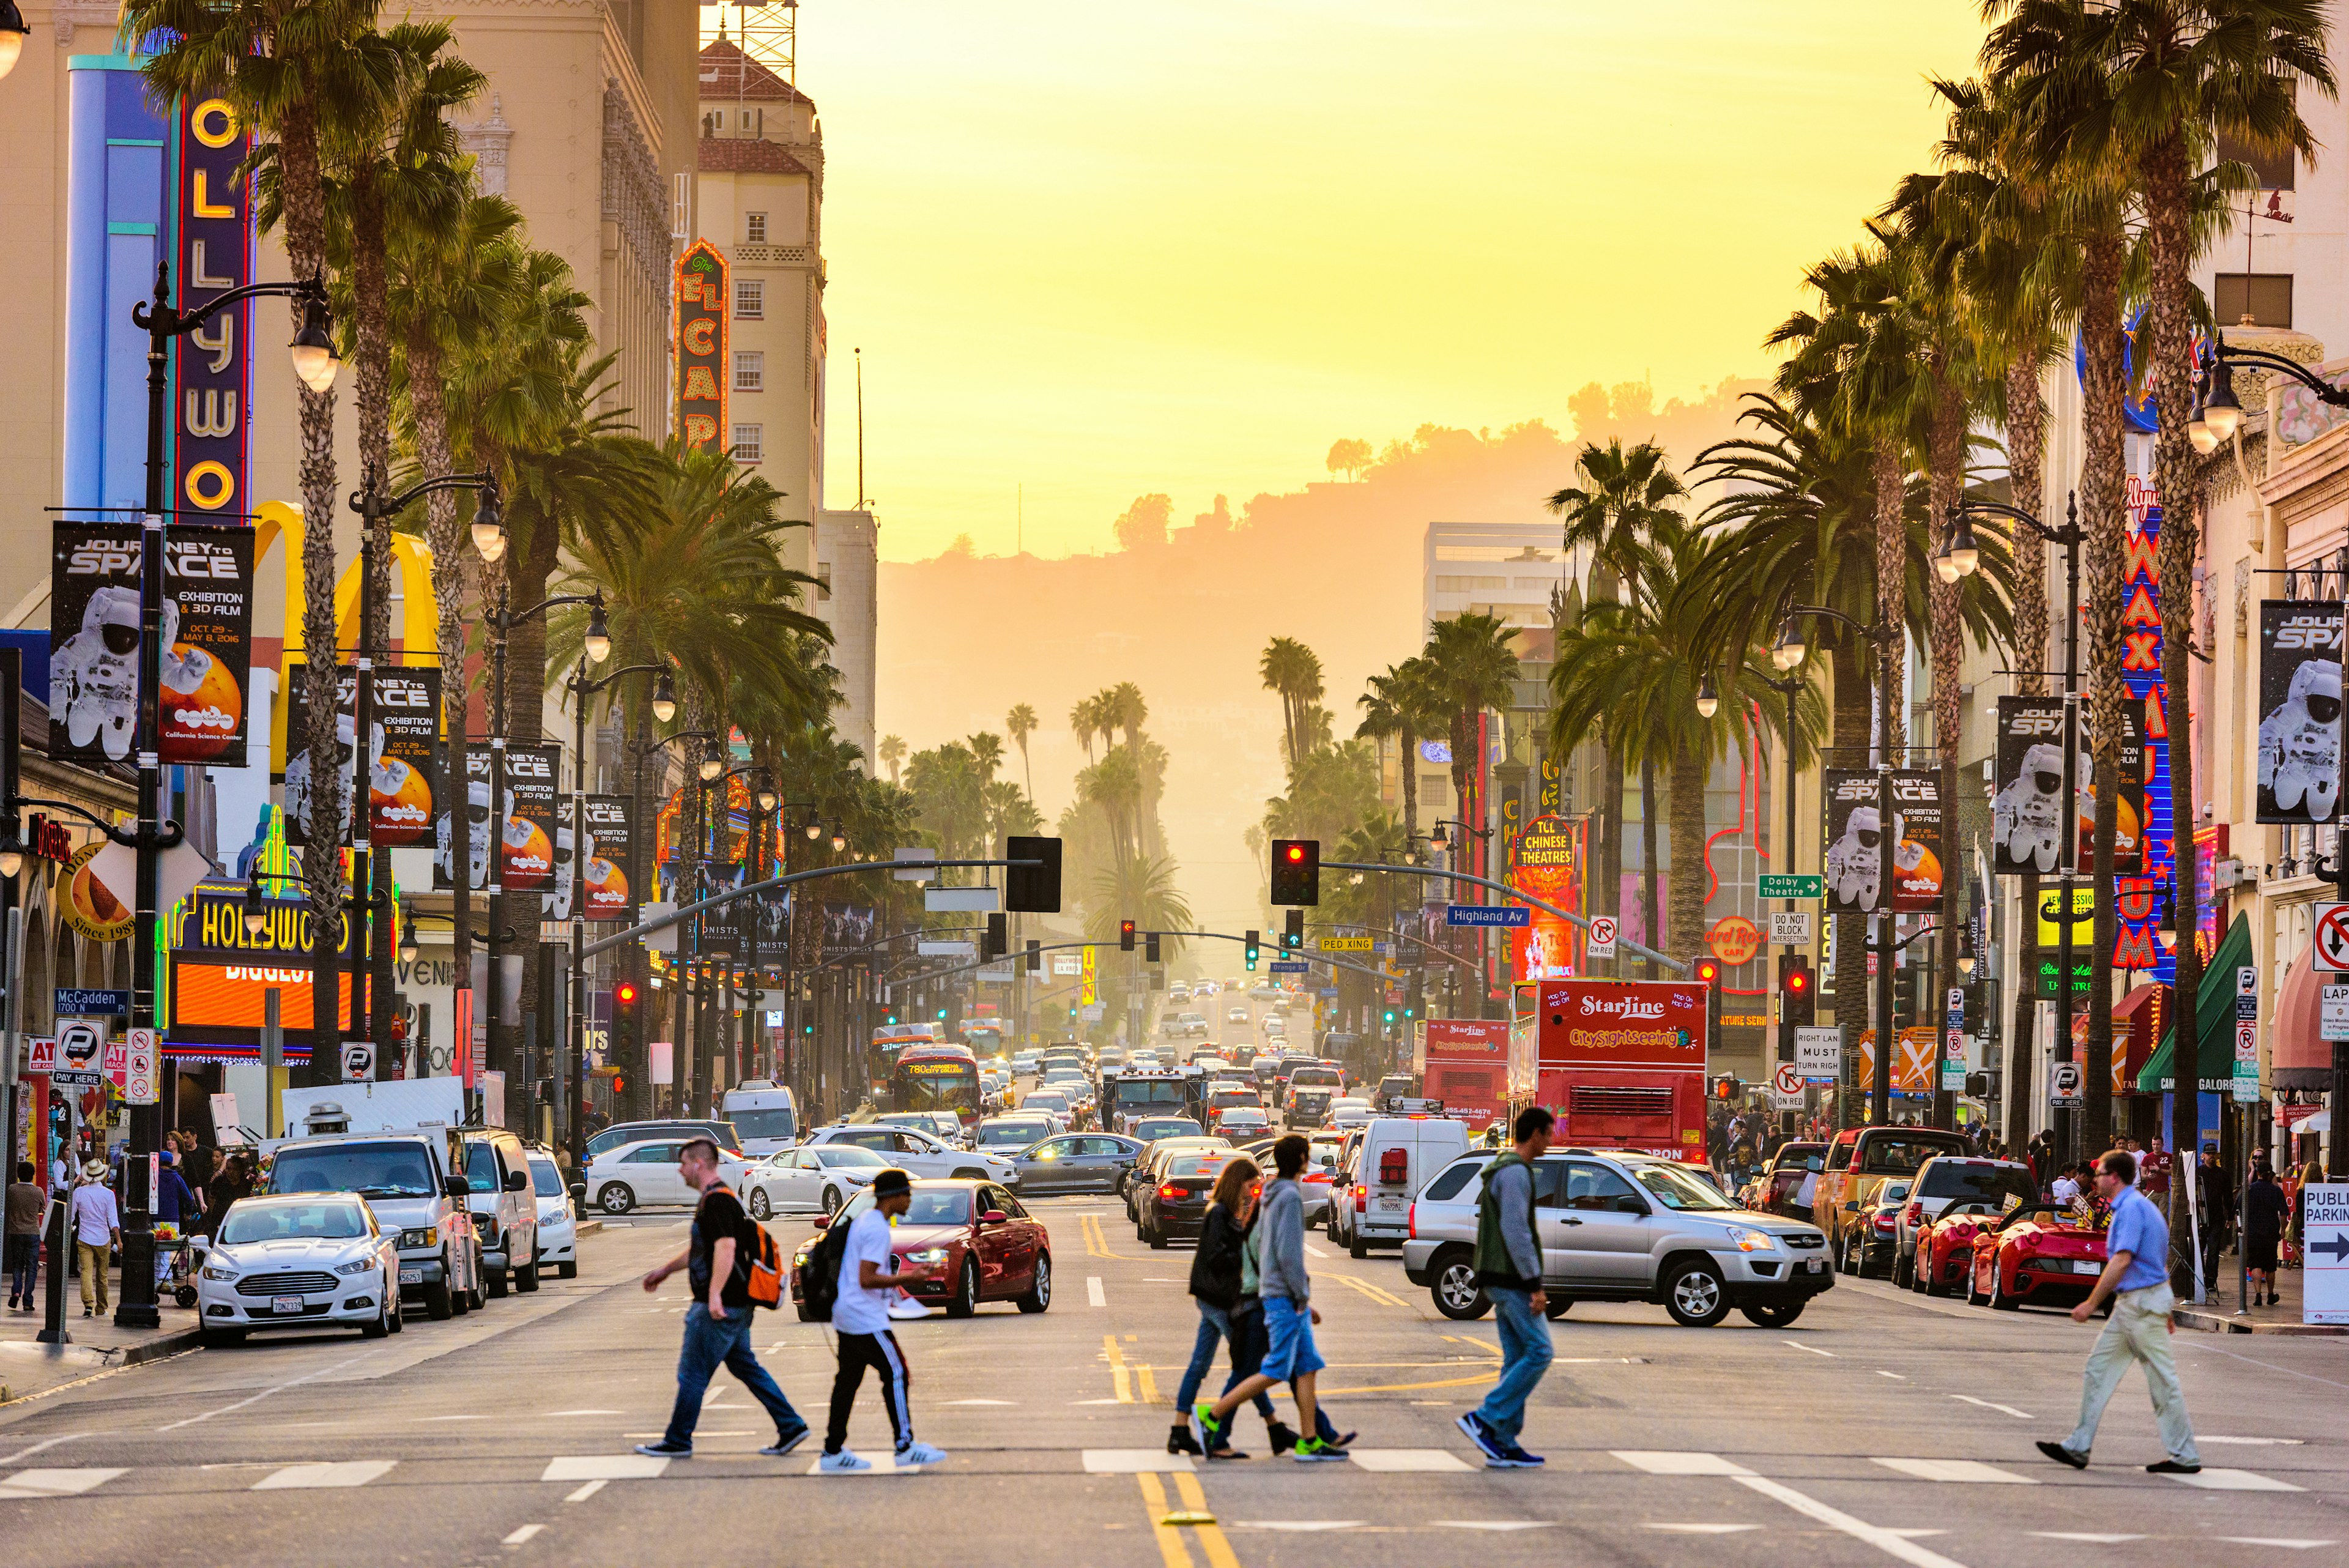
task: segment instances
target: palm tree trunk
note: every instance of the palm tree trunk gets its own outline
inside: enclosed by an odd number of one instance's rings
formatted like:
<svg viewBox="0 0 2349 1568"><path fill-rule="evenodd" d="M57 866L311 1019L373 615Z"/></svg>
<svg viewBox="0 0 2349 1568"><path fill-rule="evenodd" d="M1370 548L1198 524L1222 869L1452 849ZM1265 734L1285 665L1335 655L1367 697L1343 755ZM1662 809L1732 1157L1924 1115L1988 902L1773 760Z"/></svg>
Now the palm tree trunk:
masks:
<svg viewBox="0 0 2349 1568"><path fill-rule="evenodd" d="M1599 886L1593 909L1615 916L1621 931L1624 834L1628 826L1629 769L1615 748L1609 743L1601 751L1604 777L1599 798ZM1622 978L1625 960L1619 956L1604 961L1607 978Z"/></svg>
<svg viewBox="0 0 2349 1568"><path fill-rule="evenodd" d="M1906 486L1901 450L1896 440L1879 439L1874 450L1874 483L1876 504L1876 600L1878 618L1899 628L1904 620L1908 545L1904 516ZM1889 684L1890 731L1878 739L1887 757L1898 767L1906 743L1905 655L1902 638L1896 636L1882 658L1877 679ZM1882 825L1889 836L1892 824Z"/></svg>
<svg viewBox="0 0 2349 1568"><path fill-rule="evenodd" d="M1710 761L1692 746L1674 752L1667 774L1668 801L1671 816L1671 850L1674 873L1670 892L1669 933L1663 950L1675 958L1694 961L1702 946L1706 879L1700 872L1704 861L1706 784Z"/></svg>
<svg viewBox="0 0 2349 1568"><path fill-rule="evenodd" d="M1400 758L1400 803L1405 836L1404 852L1407 858L1415 856L1418 823L1416 777L1417 737L1410 722L1404 719L1399 727Z"/></svg>
<svg viewBox="0 0 2349 1568"><path fill-rule="evenodd" d="M2157 556L2161 591L2163 711L2147 713L2148 738L2167 746L2172 816L2176 972L2170 1017L2184 1023L2173 1028L2173 1097L2170 1144L2177 1171L2185 1172L2200 1144L2198 1018L2200 973L2196 804L2189 726L2193 595L2191 576L2198 548L2199 467L2191 449L2182 398L2161 399L2156 455L2158 489L2164 506ZM2185 198L2189 171L2182 136L2173 133L2149 150L2143 167L2151 264L2154 363L2165 387L2185 386L2190 375L2191 241ZM2170 1182L2171 1274L2180 1293L2189 1290L2196 1272L2186 1179Z"/></svg>
<svg viewBox="0 0 2349 1568"><path fill-rule="evenodd" d="M452 895L452 987L471 993L471 923L470 855L466 852L467 795L464 760L469 730L465 670L465 535L458 523L456 493L443 490L429 495L427 543L433 555L432 581L437 610L436 646L442 680L445 770L440 786L451 826L451 868L458 882ZM410 326L407 348L409 400L419 457L429 474L440 475L452 470L440 348L422 312ZM470 1041L451 1040L452 1055L470 1050Z"/></svg>
<svg viewBox="0 0 2349 1568"><path fill-rule="evenodd" d="M388 491L390 461L390 358L384 210L371 160L360 159L353 170L352 259L355 304L355 392L362 488L379 493ZM391 580L390 517L378 518L374 538L362 542L370 611L360 631L360 645L379 666L389 662ZM368 1036L378 1043L389 1043L393 997L392 956L398 935L384 929L393 917L378 914L370 918ZM388 894L392 885L388 853L369 856L368 887L358 890L363 898ZM358 780L369 778L371 736L358 735ZM360 784L358 809L368 810L365 783Z"/></svg>
<svg viewBox="0 0 2349 1568"><path fill-rule="evenodd" d="M1642 815L1641 917L1641 940L1653 946L1661 940L1661 919L1659 831L1655 766L1652 757L1643 756L1640 764L1640 786ZM1658 978L1651 961L1645 966L1651 978Z"/></svg>
<svg viewBox="0 0 2349 1568"><path fill-rule="evenodd" d="M2036 1082L2034 1060L2038 959L2037 936L2038 876L2028 869L2022 877L2017 943L2021 957L2003 1090L2007 1110L2005 1140L2018 1150L2031 1138L2030 1111ZM2044 517L2044 409L2040 398L2034 354L2013 352L2006 371L2007 439L2013 504L2035 515ZM2017 589L2014 617L2019 694L2029 696L2045 695L2048 641L2045 542L2032 528L2018 525L2013 530Z"/></svg>
<svg viewBox="0 0 2349 1568"><path fill-rule="evenodd" d="M1967 862L1958 846L1958 754L1961 742L1960 689L1962 636L1960 610L1963 579L1945 584L1936 572L1928 580L1933 705L1943 828L1941 877L1935 981L1943 1030L1947 1028L1946 991L1958 983L1961 924L1960 888ZM1961 389L1937 352L1933 368L1934 397L1929 436L1929 545L1953 513L1961 493L1966 410ZM1931 1086L1933 1126L1955 1128L1955 1095L1942 1085L1940 1054L1937 1051ZM1920 1012L1927 1012L1926 999L1920 998Z"/></svg>
<svg viewBox="0 0 2349 1568"><path fill-rule="evenodd" d="M2121 337L2119 288L2125 237L2117 224L2091 236L2083 254L2081 333L2086 347L2083 495L2085 522L2085 639L2090 654L2089 713L2096 794L2092 887L2099 890L2093 927L2092 972L2084 1081L2084 1104L2071 1156L2082 1158L2109 1147L2112 1136L2110 1064L2112 1032L2111 961L2116 931L2112 888L2120 733L2121 672L2120 604L2122 546L2127 520L2123 488Z"/></svg>
<svg viewBox="0 0 2349 1568"><path fill-rule="evenodd" d="M1836 1107L1839 1126L1856 1126L1865 1110L1866 1097L1858 1093L1861 1037L1868 1023L1869 992L1866 950L1866 916L1847 911L1834 917L1834 1022L1842 1034L1843 1064ZM1832 680L1831 749L1844 766L1865 755L1870 729L1867 670L1857 640L1838 625L1820 638L1828 657Z"/></svg>
<svg viewBox="0 0 2349 1568"><path fill-rule="evenodd" d="M514 624L509 638L505 731L510 747L535 746L542 742L546 677L545 619L542 615ZM512 611L525 610L543 600L556 564L561 534L555 519L541 511L527 532L528 551L518 557L511 549L505 560L509 575L509 602ZM492 919L512 929L522 958L521 1010L536 1012L542 960L537 935L543 906L542 893L502 894ZM492 1052L511 1075L509 1083L522 1083L533 1076L538 1051L545 1044L552 1020L537 1016L534 1039L519 1027L507 1027L502 1050L498 1043L499 1026L492 1023Z"/></svg>

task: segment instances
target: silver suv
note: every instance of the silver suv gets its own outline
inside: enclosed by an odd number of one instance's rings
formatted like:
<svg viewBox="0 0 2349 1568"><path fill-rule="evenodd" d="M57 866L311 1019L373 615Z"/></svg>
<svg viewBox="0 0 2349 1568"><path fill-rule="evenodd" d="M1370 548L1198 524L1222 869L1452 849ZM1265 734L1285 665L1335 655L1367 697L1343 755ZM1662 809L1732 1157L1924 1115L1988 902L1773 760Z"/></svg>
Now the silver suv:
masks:
<svg viewBox="0 0 2349 1568"><path fill-rule="evenodd" d="M1756 1324L1776 1328L1795 1322L1811 1298L1834 1285L1823 1232L1807 1223L1739 1209L1715 1188L1674 1161L1567 1147L1547 1153L1536 1168L1537 1228L1551 1316L1562 1315L1577 1299L1658 1302L1683 1326L1717 1324L1733 1306ZM1491 1306L1475 1280L1474 1253L1482 1173L1494 1156L1478 1153L1455 1158L1426 1184L1413 1205L1403 1258L1407 1278L1429 1288L1438 1311L1455 1320L1482 1316Z"/></svg>

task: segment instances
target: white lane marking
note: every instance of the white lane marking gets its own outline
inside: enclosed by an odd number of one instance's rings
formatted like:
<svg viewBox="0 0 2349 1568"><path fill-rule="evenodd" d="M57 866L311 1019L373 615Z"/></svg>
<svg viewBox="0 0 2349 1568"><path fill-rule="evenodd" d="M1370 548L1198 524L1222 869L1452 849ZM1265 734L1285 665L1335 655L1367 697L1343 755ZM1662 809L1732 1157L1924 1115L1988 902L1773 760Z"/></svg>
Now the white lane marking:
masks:
<svg viewBox="0 0 2349 1568"><path fill-rule="evenodd" d="M607 1480L598 1478L589 1481L565 1496L564 1501L567 1503L582 1502L591 1498L609 1484Z"/></svg>
<svg viewBox="0 0 2349 1568"><path fill-rule="evenodd" d="M555 1418L578 1417L619 1415L625 1413L616 1409L592 1408L564 1410L545 1413L545 1418ZM770 1347L771 1351L775 1347Z"/></svg>
<svg viewBox="0 0 2349 1568"><path fill-rule="evenodd" d="M1901 1532L1872 1525L1774 1480L1748 1473L1733 1476L1733 1480L1811 1519L1849 1535L1917 1568L1963 1568L1954 1561L1911 1542Z"/></svg>
<svg viewBox="0 0 2349 1568"><path fill-rule="evenodd" d="M577 1481L594 1480L646 1479L661 1476L672 1461L666 1457L628 1454L610 1455L563 1456L551 1458L541 1478L543 1481Z"/></svg>
<svg viewBox="0 0 2349 1568"><path fill-rule="evenodd" d="M2145 1539L2142 1534L2062 1532L2032 1532L2027 1533L2038 1538L2051 1539L2087 1543L2116 1544Z"/></svg>
<svg viewBox="0 0 2349 1568"><path fill-rule="evenodd" d="M1884 1468L1923 1480L1940 1482L2038 1485L2035 1480L1975 1460L1897 1458L1878 1458L1871 1461Z"/></svg>
<svg viewBox="0 0 2349 1568"><path fill-rule="evenodd" d="M1877 1375L1898 1380L1909 1380L1903 1376L1882 1369L1876 1369Z"/></svg>
<svg viewBox="0 0 2349 1568"><path fill-rule="evenodd" d="M1686 1451L1610 1450L1614 1457L1648 1473L1661 1475L1713 1475L1739 1477L1752 1474L1743 1467L1713 1453Z"/></svg>
<svg viewBox="0 0 2349 1568"><path fill-rule="evenodd" d="M2209 1444L2248 1446L2303 1446L2305 1439L2269 1437L2216 1436L2197 1434L2196 1440L2198 1445Z"/></svg>
<svg viewBox="0 0 2349 1568"><path fill-rule="evenodd" d="M464 1422L483 1420L489 1418L487 1415L466 1414L416 1418L421 1423Z"/></svg>
<svg viewBox="0 0 2349 1568"><path fill-rule="evenodd" d="M965 1398L941 1402L948 1406L995 1407L1012 1407L1017 1403L1012 1401L987 1398Z"/></svg>
<svg viewBox="0 0 2349 1568"><path fill-rule="evenodd" d="M1997 1403L1961 1394L1953 1394L1950 1397L1979 1407L1999 1411L2021 1419L2035 1419L2031 1414L2010 1406Z"/></svg>
<svg viewBox="0 0 2349 1568"><path fill-rule="evenodd" d="M1556 1521L1535 1520L1503 1521L1480 1521L1438 1520L1430 1522L1435 1527L1502 1532L1551 1527Z"/></svg>
<svg viewBox="0 0 2349 1568"><path fill-rule="evenodd" d="M1761 1530L1763 1526L1752 1523L1664 1522L1648 1522L1641 1527L1653 1531L1681 1533L1702 1534L1724 1534Z"/></svg>
<svg viewBox="0 0 2349 1568"><path fill-rule="evenodd" d="M282 1467L258 1481L250 1490L299 1490L350 1488L363 1486L393 1469L396 1461L344 1461L336 1462L303 1462Z"/></svg>
<svg viewBox="0 0 2349 1568"><path fill-rule="evenodd" d="M1235 1528L1300 1532L1314 1532L1360 1528L1368 1521L1359 1520L1290 1520L1287 1521L1234 1521Z"/></svg>
<svg viewBox="0 0 2349 1568"><path fill-rule="evenodd" d="M2202 1490L2255 1491L2300 1491L2305 1489L2252 1472L2236 1469L2205 1467L2196 1474L2172 1474L2164 1478Z"/></svg>
<svg viewBox="0 0 2349 1568"><path fill-rule="evenodd" d="M1094 1398L1071 1402L1073 1407L1092 1407L1115 1405L1131 1402L1112 1397ZM1454 1402L1446 1400L1446 1405Z"/></svg>
<svg viewBox="0 0 2349 1568"><path fill-rule="evenodd" d="M509 1546L518 1546L525 1543L546 1528L543 1524L531 1523L520 1527L502 1539L502 1544Z"/></svg>
<svg viewBox="0 0 2349 1568"><path fill-rule="evenodd" d="M2320 1539L2237 1537L2223 1537L2220 1540L2231 1542L2269 1546L2289 1549L2309 1549L2337 1544L2337 1541Z"/></svg>
<svg viewBox="0 0 2349 1568"><path fill-rule="evenodd" d="M91 1468L88 1469L30 1469L0 1479L0 1500L13 1501L77 1495L89 1490L127 1471L122 1468Z"/></svg>
<svg viewBox="0 0 2349 1568"><path fill-rule="evenodd" d="M1095 1474L1176 1473L1192 1472L1195 1468L1187 1455L1168 1453L1154 1449L1088 1449L1081 1451L1085 1472Z"/></svg>
<svg viewBox="0 0 2349 1568"><path fill-rule="evenodd" d="M354 1365L375 1353L366 1353L331 1365L262 1390L249 1397L155 1428L162 1432L171 1431L246 1407L276 1393L289 1389Z"/></svg>
<svg viewBox="0 0 2349 1568"><path fill-rule="evenodd" d="M1306 1243L1303 1250L1310 1256L1318 1258L1327 1258L1330 1254L1313 1244Z"/></svg>
<svg viewBox="0 0 2349 1568"><path fill-rule="evenodd" d="M1441 1449L1349 1449L1346 1456L1358 1468L1376 1473L1423 1472L1462 1472L1471 1468L1455 1454Z"/></svg>
<svg viewBox="0 0 2349 1568"><path fill-rule="evenodd" d="M1787 1339L1782 1342L1794 1348L1826 1358L1840 1358L1837 1354L1806 1345L1793 1339Z"/></svg>
<svg viewBox="0 0 2349 1568"><path fill-rule="evenodd" d="M49 1449L87 1435L86 1433L72 1433L42 1440L13 1453L0 1458L0 1467L16 1462Z"/></svg>
<svg viewBox="0 0 2349 1568"><path fill-rule="evenodd" d="M1088 1276L1086 1282L1086 1288L1089 1305L1095 1308L1102 1308L1106 1306L1106 1299L1102 1282L1099 1276Z"/></svg>

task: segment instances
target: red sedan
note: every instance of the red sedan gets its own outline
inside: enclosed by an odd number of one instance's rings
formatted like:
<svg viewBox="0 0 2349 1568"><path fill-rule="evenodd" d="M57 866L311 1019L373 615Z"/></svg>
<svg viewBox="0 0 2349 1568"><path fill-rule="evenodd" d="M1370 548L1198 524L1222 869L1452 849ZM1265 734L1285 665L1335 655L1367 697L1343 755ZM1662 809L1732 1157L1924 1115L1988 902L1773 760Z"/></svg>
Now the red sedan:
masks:
<svg viewBox="0 0 2349 1568"><path fill-rule="evenodd" d="M2002 1220L1994 1230L1976 1237L1968 1301L2012 1311L2023 1304L2071 1307L2087 1296L2106 1259L2106 1232L2080 1223L2068 1210L2040 1205L2019 1208Z"/></svg>
<svg viewBox="0 0 2349 1568"><path fill-rule="evenodd" d="M1995 1206L1984 1202L1956 1205L1919 1231L1911 1289L1931 1295L1948 1295L1971 1287L1974 1252L1978 1237L1997 1228L2002 1212Z"/></svg>
<svg viewBox="0 0 2349 1568"><path fill-rule="evenodd" d="M943 1304L949 1317L969 1317L983 1301L1010 1301L1023 1313L1043 1313L1051 1302L1051 1265L1047 1228L1030 1217L1010 1191L993 1182L965 1179L914 1180L911 1205L892 1231L892 1272L901 1272L909 1262L941 1265L934 1277L906 1286L912 1297L927 1304ZM866 1187L833 1217L817 1216L817 1232L797 1248L790 1269L792 1301L801 1302L800 1267L827 1226L850 1224L873 1206L873 1192Z"/></svg>

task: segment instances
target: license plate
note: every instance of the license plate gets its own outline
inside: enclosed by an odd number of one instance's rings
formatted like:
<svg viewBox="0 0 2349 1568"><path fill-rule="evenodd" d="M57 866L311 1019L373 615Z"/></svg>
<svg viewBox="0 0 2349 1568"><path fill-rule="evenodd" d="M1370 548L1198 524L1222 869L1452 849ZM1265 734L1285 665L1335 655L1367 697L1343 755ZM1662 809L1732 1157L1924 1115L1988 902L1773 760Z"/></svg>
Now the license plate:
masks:
<svg viewBox="0 0 2349 1568"><path fill-rule="evenodd" d="M1826 1265L1825 1260L1806 1260L1804 1264L1805 1272L1813 1273L1825 1272Z"/></svg>
<svg viewBox="0 0 2349 1568"><path fill-rule="evenodd" d="M1399 1198L1381 1198L1376 1200L1377 1207L1383 1210L1400 1210L1405 1207L1405 1200Z"/></svg>
<svg viewBox="0 0 2349 1568"><path fill-rule="evenodd" d="M280 1296L272 1298L272 1314L282 1315L301 1314L305 1301L299 1296Z"/></svg>
<svg viewBox="0 0 2349 1568"><path fill-rule="evenodd" d="M403 1284L420 1284L423 1281L423 1272L421 1267L402 1267L399 1272L399 1282Z"/></svg>
<svg viewBox="0 0 2349 1568"><path fill-rule="evenodd" d="M2102 1262L2092 1260L2076 1260L2070 1264L2074 1272L2079 1274L2095 1275L2101 1274L2105 1266Z"/></svg>

